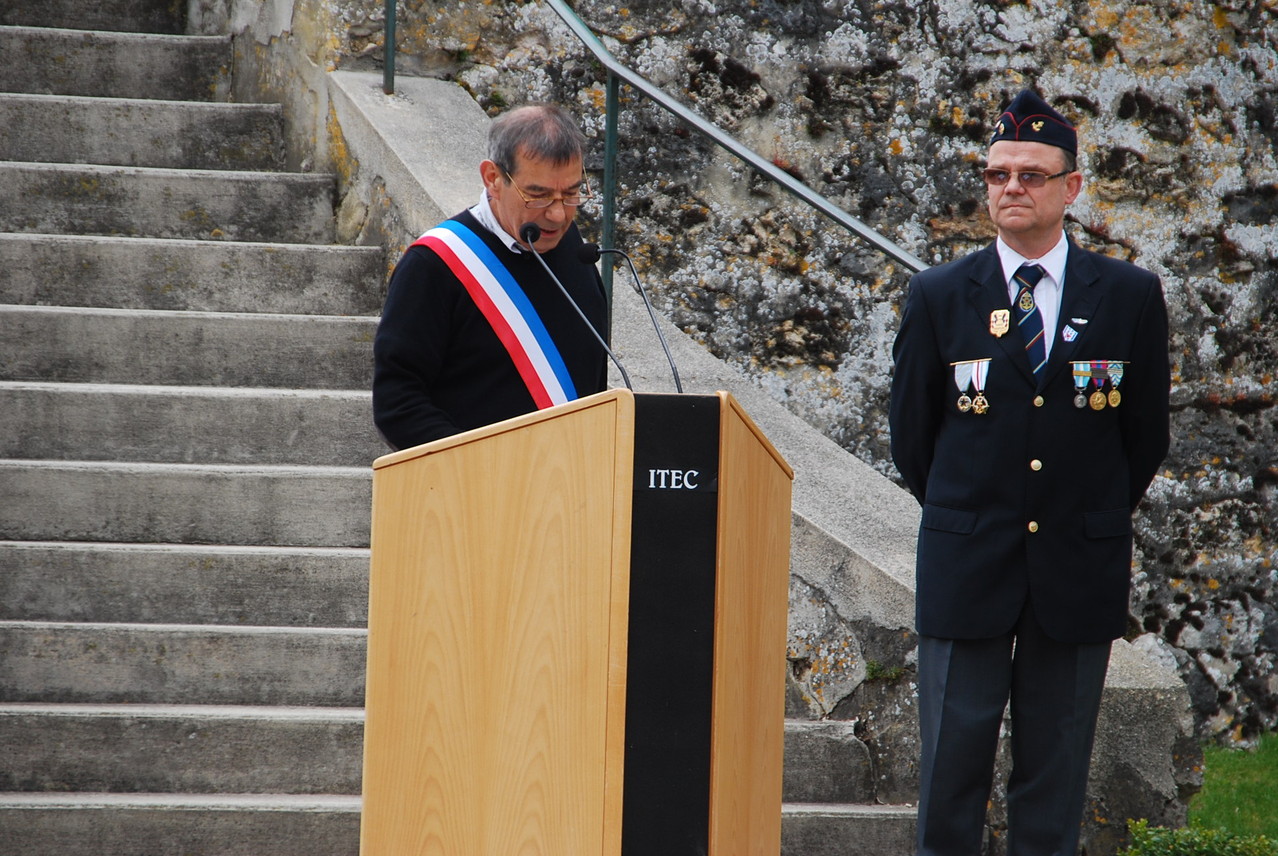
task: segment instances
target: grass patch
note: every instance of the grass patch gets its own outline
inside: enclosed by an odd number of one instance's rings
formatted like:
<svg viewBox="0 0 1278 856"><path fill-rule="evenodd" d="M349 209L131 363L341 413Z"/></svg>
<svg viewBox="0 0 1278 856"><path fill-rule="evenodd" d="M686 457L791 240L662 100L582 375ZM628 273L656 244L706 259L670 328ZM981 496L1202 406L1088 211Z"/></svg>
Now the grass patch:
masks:
<svg viewBox="0 0 1278 856"><path fill-rule="evenodd" d="M1212 745L1204 747L1204 781L1202 789L1191 802L1189 814L1190 825L1203 829L1219 829L1240 835L1262 835L1278 841L1278 733L1271 733L1262 737L1258 747L1251 751L1227 749Z"/></svg>

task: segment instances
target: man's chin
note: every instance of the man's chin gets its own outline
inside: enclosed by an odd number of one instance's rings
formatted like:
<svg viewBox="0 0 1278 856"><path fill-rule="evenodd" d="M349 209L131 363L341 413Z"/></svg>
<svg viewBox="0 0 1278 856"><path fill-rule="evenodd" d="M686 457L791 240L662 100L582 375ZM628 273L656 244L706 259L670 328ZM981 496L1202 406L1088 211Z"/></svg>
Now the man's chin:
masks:
<svg viewBox="0 0 1278 856"><path fill-rule="evenodd" d="M564 234L564 230L557 230L552 232L543 231L541 237L532 247L539 253L545 253L555 248L561 240Z"/></svg>
<svg viewBox="0 0 1278 856"><path fill-rule="evenodd" d="M1001 228L1014 231L1019 231L1033 226L1032 212L1028 209L1022 208L1015 209L1005 209L999 212L999 216L995 220L996 225Z"/></svg>

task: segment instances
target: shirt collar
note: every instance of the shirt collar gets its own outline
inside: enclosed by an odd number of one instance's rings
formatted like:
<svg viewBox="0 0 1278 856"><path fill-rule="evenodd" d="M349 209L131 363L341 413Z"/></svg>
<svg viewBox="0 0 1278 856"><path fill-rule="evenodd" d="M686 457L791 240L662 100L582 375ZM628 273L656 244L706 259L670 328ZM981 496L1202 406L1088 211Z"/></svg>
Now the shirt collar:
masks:
<svg viewBox="0 0 1278 856"><path fill-rule="evenodd" d="M469 211L479 224L494 234L507 248L516 253L521 253L525 251L518 241L507 233L500 225L492 210L486 190L481 190L480 201Z"/></svg>
<svg viewBox="0 0 1278 856"><path fill-rule="evenodd" d="M996 242L1005 281L1010 283L1017 269L1024 263L1038 264L1044 269L1046 276L1051 277L1051 284L1058 287L1063 283L1064 275L1068 253L1068 241L1063 231L1061 237L1053 248L1039 259L1027 259L1007 245L1000 235Z"/></svg>

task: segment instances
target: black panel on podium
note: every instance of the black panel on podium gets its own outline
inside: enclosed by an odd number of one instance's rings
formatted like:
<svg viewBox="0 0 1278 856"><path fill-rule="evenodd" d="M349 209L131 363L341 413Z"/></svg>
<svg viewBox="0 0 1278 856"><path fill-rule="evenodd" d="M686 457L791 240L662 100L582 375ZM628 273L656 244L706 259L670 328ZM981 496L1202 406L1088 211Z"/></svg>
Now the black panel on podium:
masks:
<svg viewBox="0 0 1278 856"><path fill-rule="evenodd" d="M712 683L714 664L714 631L720 400L715 396L681 395L636 395L635 400L635 465L633 501L622 856L703 856L708 849Z"/></svg>

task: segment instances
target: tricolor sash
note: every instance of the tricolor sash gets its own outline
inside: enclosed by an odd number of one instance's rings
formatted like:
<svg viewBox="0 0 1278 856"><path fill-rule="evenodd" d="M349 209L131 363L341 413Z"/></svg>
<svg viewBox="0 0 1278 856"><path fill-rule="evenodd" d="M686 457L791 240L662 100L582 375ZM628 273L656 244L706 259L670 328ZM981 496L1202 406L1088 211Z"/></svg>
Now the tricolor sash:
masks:
<svg viewBox="0 0 1278 856"><path fill-rule="evenodd" d="M538 408L542 409L576 399L577 393L564 361L535 309L510 272L478 235L459 221L449 220L423 234L412 246L427 246L441 258L463 285L506 349Z"/></svg>

